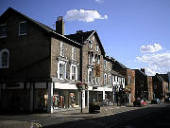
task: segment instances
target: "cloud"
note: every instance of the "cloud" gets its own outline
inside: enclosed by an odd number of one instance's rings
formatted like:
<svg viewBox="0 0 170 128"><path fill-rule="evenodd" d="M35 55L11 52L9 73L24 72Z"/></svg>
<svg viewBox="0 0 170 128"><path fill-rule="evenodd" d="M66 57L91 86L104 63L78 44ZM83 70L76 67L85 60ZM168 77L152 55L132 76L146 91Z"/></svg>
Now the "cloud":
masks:
<svg viewBox="0 0 170 128"><path fill-rule="evenodd" d="M67 11L66 16L65 14L65 19L68 21L74 21L76 20L86 22L92 22L96 20L97 19L108 19L108 16L106 15L102 16L97 10L86 10L82 9L78 10L76 9L71 10Z"/></svg>
<svg viewBox="0 0 170 128"><path fill-rule="evenodd" d="M103 3L105 1L103 0L95 0L95 2L99 3Z"/></svg>
<svg viewBox="0 0 170 128"><path fill-rule="evenodd" d="M153 45L149 44L150 45L143 45L140 47L140 51L143 53L152 53L162 50L162 46L158 43L154 43Z"/></svg>
<svg viewBox="0 0 170 128"><path fill-rule="evenodd" d="M166 72L170 71L170 52L166 51L168 52L161 53L145 54L146 55L136 57L136 59L140 62L146 63L147 65L148 66L144 69L146 69L146 73L150 75L152 74L152 75L156 73L168 73Z"/></svg>

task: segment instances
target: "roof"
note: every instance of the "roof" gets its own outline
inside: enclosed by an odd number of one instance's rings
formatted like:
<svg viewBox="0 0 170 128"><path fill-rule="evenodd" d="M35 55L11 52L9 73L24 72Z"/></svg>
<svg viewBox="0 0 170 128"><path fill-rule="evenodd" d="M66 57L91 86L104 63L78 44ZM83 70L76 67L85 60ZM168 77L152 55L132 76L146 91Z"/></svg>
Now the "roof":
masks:
<svg viewBox="0 0 170 128"><path fill-rule="evenodd" d="M83 45L87 39L88 40L92 35L95 35L97 40L98 40L99 45L103 54L105 55L105 51L103 46L96 31L94 30L90 30L92 31L87 31L85 32L81 31L77 31L77 33L73 34L65 35L66 37L74 41L78 42Z"/></svg>
<svg viewBox="0 0 170 128"><path fill-rule="evenodd" d="M47 32L56 36L58 36L62 38L72 42L73 43L78 44L76 45L81 45L79 43L68 38L63 35L62 35L58 33L53 29L48 26L41 23L37 21L36 21L29 17L25 15L10 7L0 16L0 19L7 15L7 14L12 12L16 13L20 15L29 21L37 25L37 26L41 28Z"/></svg>
<svg viewBox="0 0 170 128"><path fill-rule="evenodd" d="M157 72L156 77L157 75L160 79L161 77L161 80L168 82L169 82L168 75L169 74L158 74Z"/></svg>
<svg viewBox="0 0 170 128"><path fill-rule="evenodd" d="M121 63L116 60L115 60L114 64L119 66L120 68L127 69L127 67Z"/></svg>
<svg viewBox="0 0 170 128"><path fill-rule="evenodd" d="M113 70L112 69L111 74L116 75L121 77L125 77L124 76Z"/></svg>
<svg viewBox="0 0 170 128"><path fill-rule="evenodd" d="M138 69L135 69L133 70L137 71L144 76L147 76L144 72Z"/></svg>
<svg viewBox="0 0 170 128"><path fill-rule="evenodd" d="M65 35L66 37L80 43L84 43L84 41L85 41L96 31L92 30L90 31L85 31L87 32L79 31L77 33L73 34Z"/></svg>

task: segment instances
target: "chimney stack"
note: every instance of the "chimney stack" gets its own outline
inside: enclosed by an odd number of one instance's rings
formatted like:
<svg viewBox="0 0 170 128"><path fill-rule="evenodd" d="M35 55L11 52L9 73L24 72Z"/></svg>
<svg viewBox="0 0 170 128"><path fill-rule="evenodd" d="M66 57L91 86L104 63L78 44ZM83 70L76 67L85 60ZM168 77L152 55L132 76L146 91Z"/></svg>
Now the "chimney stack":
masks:
<svg viewBox="0 0 170 128"><path fill-rule="evenodd" d="M60 16L57 18L56 25L56 32L60 34L64 35L64 21L62 16Z"/></svg>
<svg viewBox="0 0 170 128"><path fill-rule="evenodd" d="M143 68L141 68L141 71L145 73L145 69Z"/></svg>

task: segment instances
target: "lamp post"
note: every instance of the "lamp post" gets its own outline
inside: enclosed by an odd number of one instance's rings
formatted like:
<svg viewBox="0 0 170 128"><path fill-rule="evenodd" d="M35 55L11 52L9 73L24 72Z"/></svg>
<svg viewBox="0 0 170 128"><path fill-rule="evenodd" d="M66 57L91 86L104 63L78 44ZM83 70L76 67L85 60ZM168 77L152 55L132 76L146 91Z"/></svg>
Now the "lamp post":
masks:
<svg viewBox="0 0 170 128"><path fill-rule="evenodd" d="M85 83L80 82L76 83L76 85L78 89L78 90L81 94L81 114L83 110L83 103L82 105L83 99L82 101L83 95L83 90L88 90L88 87L86 83Z"/></svg>

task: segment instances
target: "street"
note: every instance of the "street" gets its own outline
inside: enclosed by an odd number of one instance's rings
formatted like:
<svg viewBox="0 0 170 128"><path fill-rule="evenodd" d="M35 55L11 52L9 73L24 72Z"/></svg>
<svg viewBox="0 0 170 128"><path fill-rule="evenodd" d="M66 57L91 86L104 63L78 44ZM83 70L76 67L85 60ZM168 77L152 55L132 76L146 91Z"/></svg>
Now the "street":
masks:
<svg viewBox="0 0 170 128"><path fill-rule="evenodd" d="M84 110L83 113L80 113L80 110L72 111L58 112L53 114L49 114L45 113L44 114L12 115L0 115L0 128L32 128L34 125L34 128L42 127L45 128L96 128L94 127L101 128L157 128L170 127L170 117L169 119L170 111L170 104L159 104L157 105L149 105L145 107L123 107L125 106L119 107L114 106L106 107L102 107L100 113L89 114L88 112Z"/></svg>
<svg viewBox="0 0 170 128"><path fill-rule="evenodd" d="M109 116L102 117L100 118L88 119L79 121L75 121L67 123L63 123L63 124L47 126L46 128L96 128L138 128L166 128L170 127L170 116L169 118L170 112L170 106L168 105L163 104L161 105L156 105L151 107L140 109L135 110L117 114Z"/></svg>

